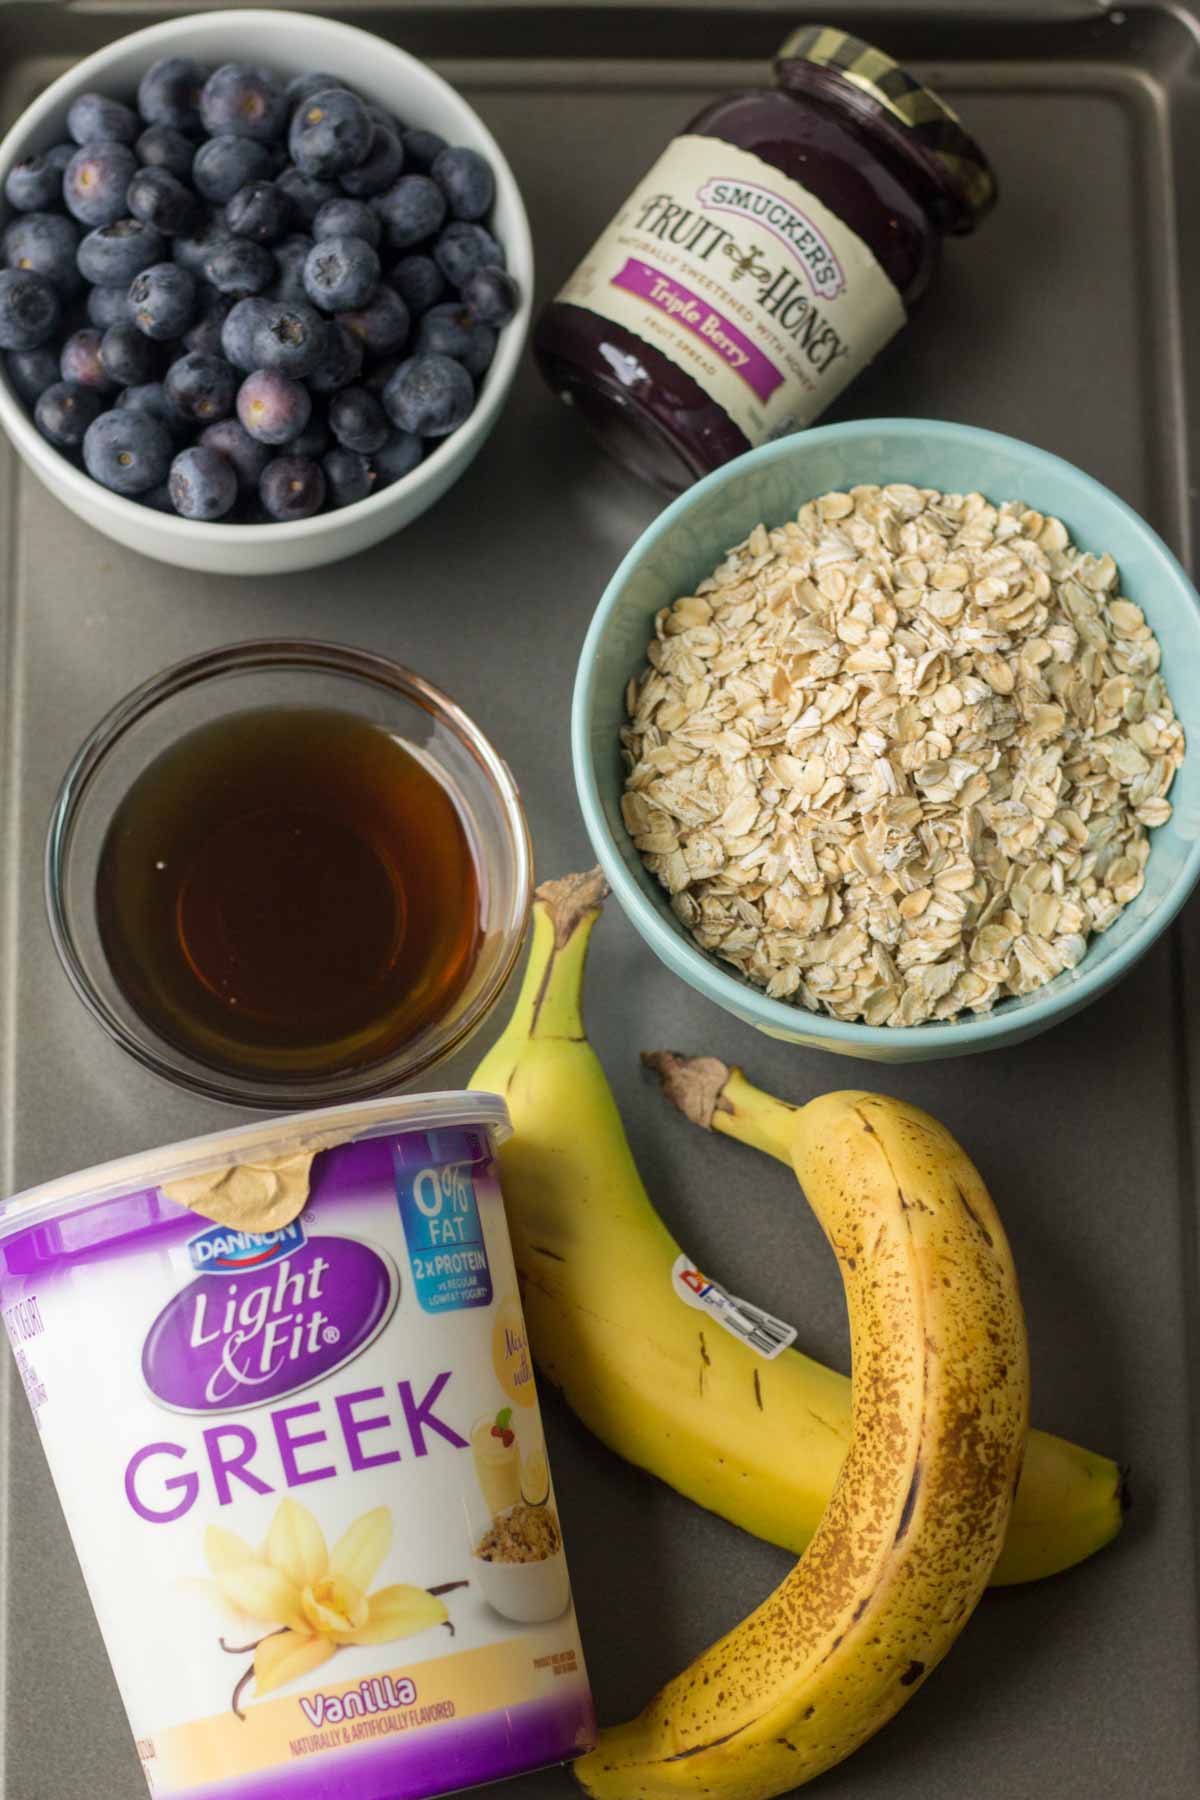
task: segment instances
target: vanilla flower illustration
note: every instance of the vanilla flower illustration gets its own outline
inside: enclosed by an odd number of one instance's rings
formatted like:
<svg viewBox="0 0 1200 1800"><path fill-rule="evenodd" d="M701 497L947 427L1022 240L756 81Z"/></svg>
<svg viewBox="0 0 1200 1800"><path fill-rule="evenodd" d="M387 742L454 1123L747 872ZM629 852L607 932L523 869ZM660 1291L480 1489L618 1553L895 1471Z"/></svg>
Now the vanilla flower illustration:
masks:
<svg viewBox="0 0 1200 1800"><path fill-rule="evenodd" d="M251 1618L275 1628L257 1643L230 1652L254 1651L254 1663L235 1689L233 1707L240 1718L238 1699L252 1676L259 1697L313 1671L344 1646L389 1643L449 1621L440 1593L466 1583L449 1583L437 1591L401 1583L368 1592L393 1543L392 1521L388 1508L370 1510L352 1523L330 1552L315 1515L298 1502L286 1497L276 1509L261 1553L227 1528L208 1526L204 1544L206 1560L226 1601Z"/></svg>

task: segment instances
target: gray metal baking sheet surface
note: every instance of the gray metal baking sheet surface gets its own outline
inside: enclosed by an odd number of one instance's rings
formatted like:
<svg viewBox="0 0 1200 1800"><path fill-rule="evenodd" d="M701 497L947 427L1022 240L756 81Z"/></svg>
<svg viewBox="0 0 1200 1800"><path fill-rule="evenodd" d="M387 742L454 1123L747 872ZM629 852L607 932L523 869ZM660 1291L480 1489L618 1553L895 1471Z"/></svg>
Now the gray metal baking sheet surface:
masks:
<svg viewBox="0 0 1200 1800"><path fill-rule="evenodd" d="M1013 1239L1029 1315L1036 1421L1131 1464L1134 1507L1117 1545L1065 1577L987 1596L947 1662L897 1721L817 1787L832 1800L1183 1799L1200 1791L1197 1526L1196 1071L1200 1057L1200 907L1197 903L1119 989L1048 1036L983 1058L886 1070L774 1045L700 1000L656 962L614 908L597 931L587 1013L649 1186L674 1232L704 1266L799 1327L801 1347L845 1368L849 1351L835 1265L785 1171L683 1124L638 1073L638 1049L665 1045L738 1059L761 1084L794 1098L861 1080L928 1106L962 1138L986 1174ZM354 561L308 575L253 583L174 572L121 550L73 518L0 447L3 985L6 1188L226 1123L233 1114L165 1087L127 1060L86 1017L55 962L41 907L41 853L47 815L62 771L85 731L130 687L177 658L239 638L283 634L339 638L399 657L457 696L494 739L522 784L542 877L591 861L573 796L566 736L577 648L604 582L659 503L603 459L527 365L496 434L456 490L409 530ZM827 9L927 74L963 113L998 167L1003 201L976 239L950 245L944 277L903 338L846 399L841 413L927 414L1011 431L1078 462L1140 509L1186 559L1195 540L1200 358L1200 30L1180 9L995 4ZM431 59L475 101L512 159L532 214L543 294L550 294L665 141L709 95L750 83L801 10L783 6L424 8L363 4L344 13ZM788 1560L620 1463L547 1396L547 1425L584 1638L601 1717L616 1720L770 1591ZM3 1800L139 1800L143 1784L100 1640L24 1400L10 1382L0 1467L0 1684ZM0 108L6 121L74 58L164 13L153 4L0 6ZM513 1800L554 1800L573 1791L565 1770L511 1782ZM500 1023L500 1016L436 1081L459 1084Z"/></svg>

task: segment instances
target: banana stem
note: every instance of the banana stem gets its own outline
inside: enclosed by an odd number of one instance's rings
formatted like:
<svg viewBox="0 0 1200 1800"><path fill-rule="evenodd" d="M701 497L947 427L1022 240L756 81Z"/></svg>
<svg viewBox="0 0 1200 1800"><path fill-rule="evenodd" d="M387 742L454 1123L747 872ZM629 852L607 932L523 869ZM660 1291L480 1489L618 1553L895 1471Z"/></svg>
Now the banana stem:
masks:
<svg viewBox="0 0 1200 1800"><path fill-rule="evenodd" d="M752 1086L740 1070L712 1057L685 1057L669 1052L643 1052L642 1062L660 1077L666 1097L690 1120L704 1129L714 1130L761 1151L791 1167L793 1135L797 1108Z"/></svg>
<svg viewBox="0 0 1200 1800"><path fill-rule="evenodd" d="M595 868L584 874L575 874L541 884L535 891L531 946L521 990L508 1031L519 1037L581 1039L585 1036L581 1008L584 967L591 933L609 889L600 870Z"/></svg>

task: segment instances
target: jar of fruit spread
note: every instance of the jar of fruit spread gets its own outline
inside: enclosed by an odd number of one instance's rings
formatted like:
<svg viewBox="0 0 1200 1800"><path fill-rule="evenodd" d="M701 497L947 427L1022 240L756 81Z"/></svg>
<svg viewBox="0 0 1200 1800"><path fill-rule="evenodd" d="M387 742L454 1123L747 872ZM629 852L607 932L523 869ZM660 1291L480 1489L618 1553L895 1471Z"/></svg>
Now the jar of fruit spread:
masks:
<svg viewBox="0 0 1200 1800"><path fill-rule="evenodd" d="M840 30L816 26L796 30L775 60L775 87L738 93L711 103L673 140L538 322L534 349L550 386L579 410L618 461L672 492L753 446L810 425L901 328L936 271L944 236L970 232L995 201L995 182L985 157L944 101L879 51Z"/></svg>

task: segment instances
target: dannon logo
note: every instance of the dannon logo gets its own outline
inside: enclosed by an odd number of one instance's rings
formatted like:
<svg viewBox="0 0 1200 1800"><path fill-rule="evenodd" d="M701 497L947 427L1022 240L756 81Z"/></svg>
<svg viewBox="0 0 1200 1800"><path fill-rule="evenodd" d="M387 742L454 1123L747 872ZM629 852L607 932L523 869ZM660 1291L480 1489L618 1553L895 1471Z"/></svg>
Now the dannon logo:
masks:
<svg viewBox="0 0 1200 1800"><path fill-rule="evenodd" d="M190 1240L187 1247L192 1268L202 1273L220 1274L264 1267L281 1259L302 1246L305 1240L302 1224L298 1220L277 1230L261 1234L234 1230L216 1224Z"/></svg>

